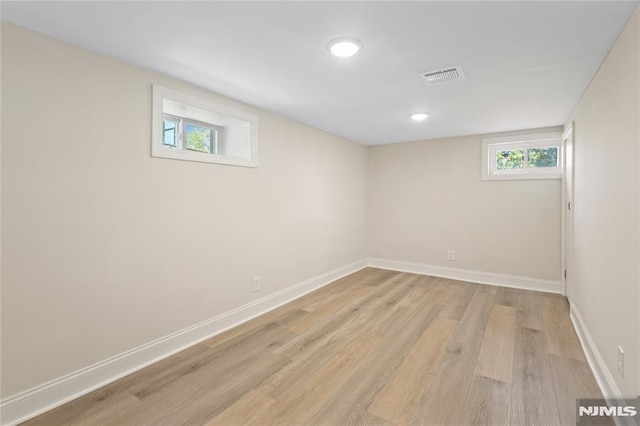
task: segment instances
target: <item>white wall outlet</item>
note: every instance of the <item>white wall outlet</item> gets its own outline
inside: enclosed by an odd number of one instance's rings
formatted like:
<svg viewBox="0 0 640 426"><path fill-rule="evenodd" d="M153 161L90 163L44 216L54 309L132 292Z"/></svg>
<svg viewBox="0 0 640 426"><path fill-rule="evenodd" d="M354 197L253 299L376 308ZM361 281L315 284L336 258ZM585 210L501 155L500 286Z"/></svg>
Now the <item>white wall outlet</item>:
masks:
<svg viewBox="0 0 640 426"><path fill-rule="evenodd" d="M617 348L617 370L620 375L621 378L624 378L624 353L623 349L619 346Z"/></svg>
<svg viewBox="0 0 640 426"><path fill-rule="evenodd" d="M260 290L260 277L258 276L254 277L253 278L252 291L255 292L259 292Z"/></svg>
<svg viewBox="0 0 640 426"><path fill-rule="evenodd" d="M447 255L447 260L450 261L454 261L455 259L455 251L453 250L448 250Z"/></svg>

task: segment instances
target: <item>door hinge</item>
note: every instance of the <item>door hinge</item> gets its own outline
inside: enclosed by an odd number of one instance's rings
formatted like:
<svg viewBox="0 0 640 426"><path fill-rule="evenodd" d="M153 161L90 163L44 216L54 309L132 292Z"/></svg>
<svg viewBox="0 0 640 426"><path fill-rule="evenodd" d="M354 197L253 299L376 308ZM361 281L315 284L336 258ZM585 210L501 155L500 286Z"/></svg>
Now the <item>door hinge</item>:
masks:
<svg viewBox="0 0 640 426"><path fill-rule="evenodd" d="M565 268L564 273L564 278L566 281L567 277L567 271Z"/></svg>
<svg viewBox="0 0 640 426"><path fill-rule="evenodd" d="M568 210L572 210L572 202L568 202Z"/></svg>

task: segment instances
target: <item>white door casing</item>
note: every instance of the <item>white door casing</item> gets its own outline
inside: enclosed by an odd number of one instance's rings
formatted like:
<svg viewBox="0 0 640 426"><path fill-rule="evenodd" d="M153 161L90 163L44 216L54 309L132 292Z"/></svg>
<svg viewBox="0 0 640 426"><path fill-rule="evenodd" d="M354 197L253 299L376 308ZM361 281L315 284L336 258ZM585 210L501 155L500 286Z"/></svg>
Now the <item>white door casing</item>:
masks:
<svg viewBox="0 0 640 426"><path fill-rule="evenodd" d="M563 188L562 223L563 232L562 239L562 283L563 293L570 301L572 285L574 284L573 277L573 213L575 208L573 195L574 175L574 125L573 122L566 128L562 137L563 153L563 171L562 184Z"/></svg>

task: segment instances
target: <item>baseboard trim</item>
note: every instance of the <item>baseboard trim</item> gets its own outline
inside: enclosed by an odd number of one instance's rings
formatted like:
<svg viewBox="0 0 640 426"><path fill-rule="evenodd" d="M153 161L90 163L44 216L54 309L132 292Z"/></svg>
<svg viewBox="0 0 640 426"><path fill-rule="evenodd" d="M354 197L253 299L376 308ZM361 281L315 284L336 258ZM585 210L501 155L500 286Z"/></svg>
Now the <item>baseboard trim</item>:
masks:
<svg viewBox="0 0 640 426"><path fill-rule="evenodd" d="M623 397L611 373L607 367L579 311L574 304L570 304L570 318L587 359L587 361L593 373L597 383L604 397L608 400L619 401ZM637 424L632 418L614 417L614 420L617 426L636 426Z"/></svg>
<svg viewBox="0 0 640 426"><path fill-rule="evenodd" d="M3 400L0 404L0 421L3 426L12 426L27 420L90 392L218 334L287 303L367 266L369 260L363 259L309 279L280 291L146 344L97 363Z"/></svg>
<svg viewBox="0 0 640 426"><path fill-rule="evenodd" d="M619 398L621 393L597 348L580 313L574 304L570 304L570 317L585 354L588 362L599 386L605 398Z"/></svg>
<svg viewBox="0 0 640 426"><path fill-rule="evenodd" d="M377 258L369 258L369 266L378 268L440 277L481 284L484 284L553 293L562 293L561 281L546 280L526 277L452 268L400 261Z"/></svg>

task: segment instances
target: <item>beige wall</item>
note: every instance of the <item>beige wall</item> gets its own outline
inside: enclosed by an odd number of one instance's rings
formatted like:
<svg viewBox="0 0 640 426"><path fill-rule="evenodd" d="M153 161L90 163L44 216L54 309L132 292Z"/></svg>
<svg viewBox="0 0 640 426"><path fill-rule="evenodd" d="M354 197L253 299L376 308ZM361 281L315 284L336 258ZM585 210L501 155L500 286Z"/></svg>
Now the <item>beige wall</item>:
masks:
<svg viewBox="0 0 640 426"><path fill-rule="evenodd" d="M574 260L575 278L570 294L570 300L582 316L608 369L624 394L632 396L640 393L639 371L640 355L639 349L640 319L639 315L640 259L640 160L640 13L637 9L572 114L575 128L575 163ZM625 352L625 377L621 379L616 370L616 348L620 344Z"/></svg>
<svg viewBox="0 0 640 426"><path fill-rule="evenodd" d="M3 398L102 360L330 270L365 258L367 153L365 147L171 79L67 45L8 24L2 24L2 392ZM254 169L150 158L151 84L159 84L250 112L260 118L260 168ZM261 275L263 291L251 293L251 277Z"/></svg>
<svg viewBox="0 0 640 426"><path fill-rule="evenodd" d="M552 280L560 280L561 220L561 185L559 180L481 181L481 138L497 135L485 135L434 140L369 147L369 253L374 257L493 273L497 273ZM529 131L535 133L561 131L560 127ZM446 261L449 248L455 250L455 261ZM512 132L500 135L519 134Z"/></svg>

